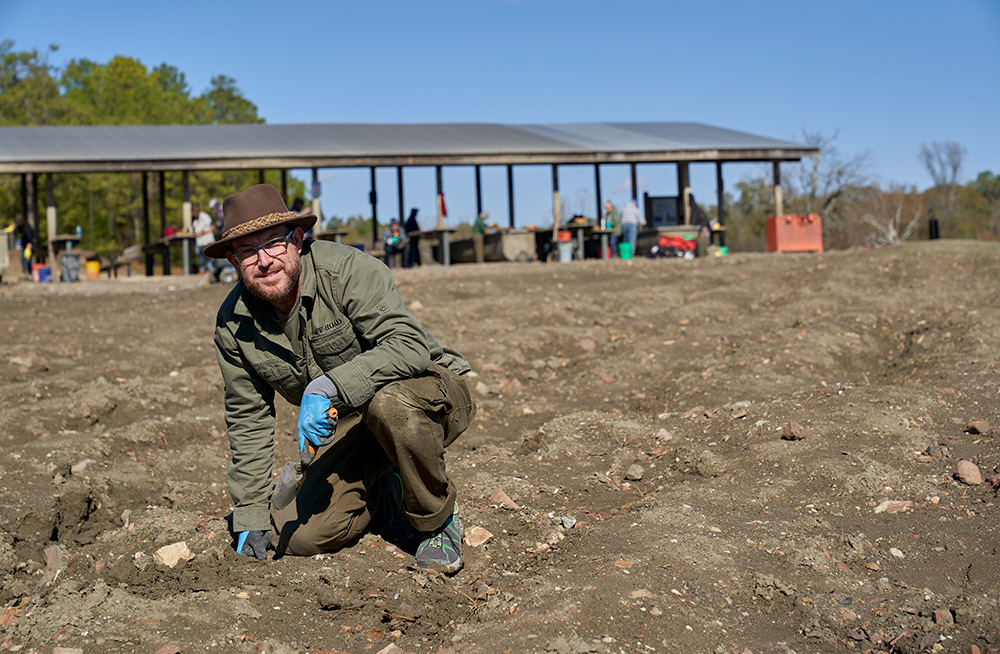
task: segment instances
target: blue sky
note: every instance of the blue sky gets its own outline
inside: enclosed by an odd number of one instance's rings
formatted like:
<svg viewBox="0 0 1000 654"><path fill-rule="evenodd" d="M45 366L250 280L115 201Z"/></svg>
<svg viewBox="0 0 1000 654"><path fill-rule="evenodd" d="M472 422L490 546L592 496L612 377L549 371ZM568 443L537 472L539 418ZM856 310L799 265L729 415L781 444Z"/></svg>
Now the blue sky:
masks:
<svg viewBox="0 0 1000 654"><path fill-rule="evenodd" d="M268 123L361 122L459 122L696 121L782 139L801 140L802 129L839 133L835 145L845 157L868 152L872 176L878 181L928 187L932 182L916 157L921 144L951 139L967 147L963 182L985 169L1000 173L1000 83L1000 3L994 0L822 2L800 1L512 0L268 2L226 0L149 2L0 0L0 38L14 39L16 49L61 47L49 60L58 66L75 57L103 62L118 54L134 57L150 67L166 62L182 70L195 94L204 91L215 74L232 76ZM367 214L368 170L322 170L324 214ZM551 178L547 167L518 167L515 179L517 224L551 222ZM445 168L445 187L451 221L469 220L474 212L472 168ZM595 211L591 167L561 167L560 185L568 211ZM406 206L419 206L428 227L433 213L433 170L418 167L406 171ZM502 223L506 221L506 177L503 168L483 168L484 205ZM676 173L671 165L639 166L640 190L665 196L676 192ZM602 167L602 190L620 204L628 197L626 166ZM396 214L395 170L379 169L379 219ZM714 203L714 169L707 164L692 167L692 187L702 203ZM726 165L726 186L757 171L757 166Z"/></svg>

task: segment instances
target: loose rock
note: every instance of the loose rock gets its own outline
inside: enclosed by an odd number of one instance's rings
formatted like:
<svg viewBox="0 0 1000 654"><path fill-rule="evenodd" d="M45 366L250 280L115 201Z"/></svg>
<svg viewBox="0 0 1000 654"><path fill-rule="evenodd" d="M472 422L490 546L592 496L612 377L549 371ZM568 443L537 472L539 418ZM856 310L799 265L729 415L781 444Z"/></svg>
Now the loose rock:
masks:
<svg viewBox="0 0 1000 654"><path fill-rule="evenodd" d="M638 481L642 479L644 471L642 467L638 464L632 464L626 471L625 478L632 481Z"/></svg>
<svg viewBox="0 0 1000 654"><path fill-rule="evenodd" d="M71 468L71 474L78 474L84 471L86 467L90 464L97 463L94 459L89 458L85 458L75 464Z"/></svg>
<svg viewBox="0 0 1000 654"><path fill-rule="evenodd" d="M906 500L883 500L879 505L874 508L874 513L878 514L883 512L888 513L894 513L905 512L913 507L913 502Z"/></svg>
<svg viewBox="0 0 1000 654"><path fill-rule="evenodd" d="M193 559L195 555L190 551L185 541L181 541L159 548L153 555L153 560L157 563L172 568L182 561L189 561Z"/></svg>
<svg viewBox="0 0 1000 654"><path fill-rule="evenodd" d="M977 434L985 434L989 431L990 427L989 423L984 420L972 420L967 424L966 431L970 434L976 435Z"/></svg>
<svg viewBox="0 0 1000 654"><path fill-rule="evenodd" d="M954 624L954 619L951 612L948 610L936 610L932 612L932 618L934 623L940 626L949 626Z"/></svg>
<svg viewBox="0 0 1000 654"><path fill-rule="evenodd" d="M508 509L519 510L521 507L513 500L501 489L494 490L489 499L492 503Z"/></svg>
<svg viewBox="0 0 1000 654"><path fill-rule="evenodd" d="M565 538L564 534L560 531L556 529L549 529L543 534L543 538L548 545L555 545L561 541Z"/></svg>
<svg viewBox="0 0 1000 654"><path fill-rule="evenodd" d="M797 422L791 421L784 426L781 437L783 440L796 441L801 440L805 438L805 431L802 425Z"/></svg>
<svg viewBox="0 0 1000 654"><path fill-rule="evenodd" d="M653 437L658 441L663 442L669 441L673 438L673 434L665 428L660 428Z"/></svg>
<svg viewBox="0 0 1000 654"><path fill-rule="evenodd" d="M955 477L963 483L973 486L977 486L983 484L983 479L979 469L975 464L967 460L960 460L956 466Z"/></svg>
<svg viewBox="0 0 1000 654"><path fill-rule="evenodd" d="M470 547L479 547L489 541L493 536L493 534L484 528L478 526L474 526L464 531L463 542Z"/></svg>

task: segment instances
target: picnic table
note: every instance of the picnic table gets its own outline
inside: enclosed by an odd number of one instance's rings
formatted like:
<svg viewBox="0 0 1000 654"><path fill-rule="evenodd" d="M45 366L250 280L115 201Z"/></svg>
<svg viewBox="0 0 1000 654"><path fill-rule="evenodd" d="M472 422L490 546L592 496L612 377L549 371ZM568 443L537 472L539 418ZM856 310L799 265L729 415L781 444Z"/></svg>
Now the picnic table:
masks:
<svg viewBox="0 0 1000 654"><path fill-rule="evenodd" d="M81 238L75 234L58 234L53 239L53 243L54 251L57 253L64 250L66 254L70 254L75 246L79 245Z"/></svg>
<svg viewBox="0 0 1000 654"><path fill-rule="evenodd" d="M332 242L341 243L343 236L346 236L349 232L348 230L338 229L331 230L318 234L314 234L314 237L319 240L332 241Z"/></svg>
<svg viewBox="0 0 1000 654"><path fill-rule="evenodd" d="M163 275L171 275L170 252L170 247L174 245L183 245L184 273L186 275L190 274L190 251L191 245L195 240L195 235L184 232L177 232L168 236L164 236L142 247L147 256L161 252L163 253ZM147 262L147 275L151 275L151 261Z"/></svg>
<svg viewBox="0 0 1000 654"><path fill-rule="evenodd" d="M590 223L576 223L572 222L563 226L560 230L570 231L573 233L573 237L576 241L576 246L575 258L582 260L584 259L584 252L585 242L594 228Z"/></svg>
<svg viewBox="0 0 1000 654"><path fill-rule="evenodd" d="M427 236L439 238L439 244L441 263L446 266L451 264L450 242L451 234L457 231L455 228L444 228L438 228L420 231L421 238Z"/></svg>
<svg viewBox="0 0 1000 654"><path fill-rule="evenodd" d="M599 258L602 259L610 259L613 255L610 251L609 239L611 234L613 233L613 230L605 228L594 228L592 231L591 236L599 236L600 243Z"/></svg>

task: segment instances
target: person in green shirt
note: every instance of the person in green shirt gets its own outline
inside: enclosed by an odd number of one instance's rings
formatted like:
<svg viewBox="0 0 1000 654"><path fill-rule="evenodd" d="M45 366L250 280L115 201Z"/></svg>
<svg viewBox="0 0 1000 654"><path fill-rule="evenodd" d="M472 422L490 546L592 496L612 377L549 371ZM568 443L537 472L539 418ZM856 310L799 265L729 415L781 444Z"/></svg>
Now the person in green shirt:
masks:
<svg viewBox="0 0 1000 654"><path fill-rule="evenodd" d="M478 215L472 227L473 246L476 263L483 263L485 259L484 247L486 230L486 220L489 216L488 212L482 210Z"/></svg>
<svg viewBox="0 0 1000 654"><path fill-rule="evenodd" d="M461 354L440 344L407 310L387 267L377 259L351 246L306 240L303 233L314 225L316 216L291 212L275 187L262 183L225 198L223 237L205 249L209 256L228 259L241 277L218 311L214 340L225 389L225 415L232 456L226 479L234 503L233 524L237 552L266 560L266 549L273 548L278 554L309 555L348 547L367 531L385 533L403 523L418 544L416 564L452 574L462 567L460 518L444 460L445 448L467 429L477 410L463 376L471 367ZM298 449L317 451L294 501L280 509L271 504L276 393L299 408Z"/></svg>
<svg viewBox="0 0 1000 654"><path fill-rule="evenodd" d="M610 241L611 252L613 257L618 256L618 245L622 232L621 221L617 210L610 200L606 200L605 205L605 214L603 228L611 230Z"/></svg>

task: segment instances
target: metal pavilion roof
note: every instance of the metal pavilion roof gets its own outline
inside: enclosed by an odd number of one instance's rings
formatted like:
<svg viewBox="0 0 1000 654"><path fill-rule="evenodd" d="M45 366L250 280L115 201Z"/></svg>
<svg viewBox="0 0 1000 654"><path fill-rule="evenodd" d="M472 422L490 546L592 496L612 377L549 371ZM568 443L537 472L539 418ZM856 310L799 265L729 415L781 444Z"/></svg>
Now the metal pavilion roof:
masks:
<svg viewBox="0 0 1000 654"><path fill-rule="evenodd" d="M0 173L128 171L435 165L601 163L701 161L793 161L818 152L813 147L698 123L682 122L519 124L515 125L475 123L419 124L188 125L0 127Z"/></svg>

